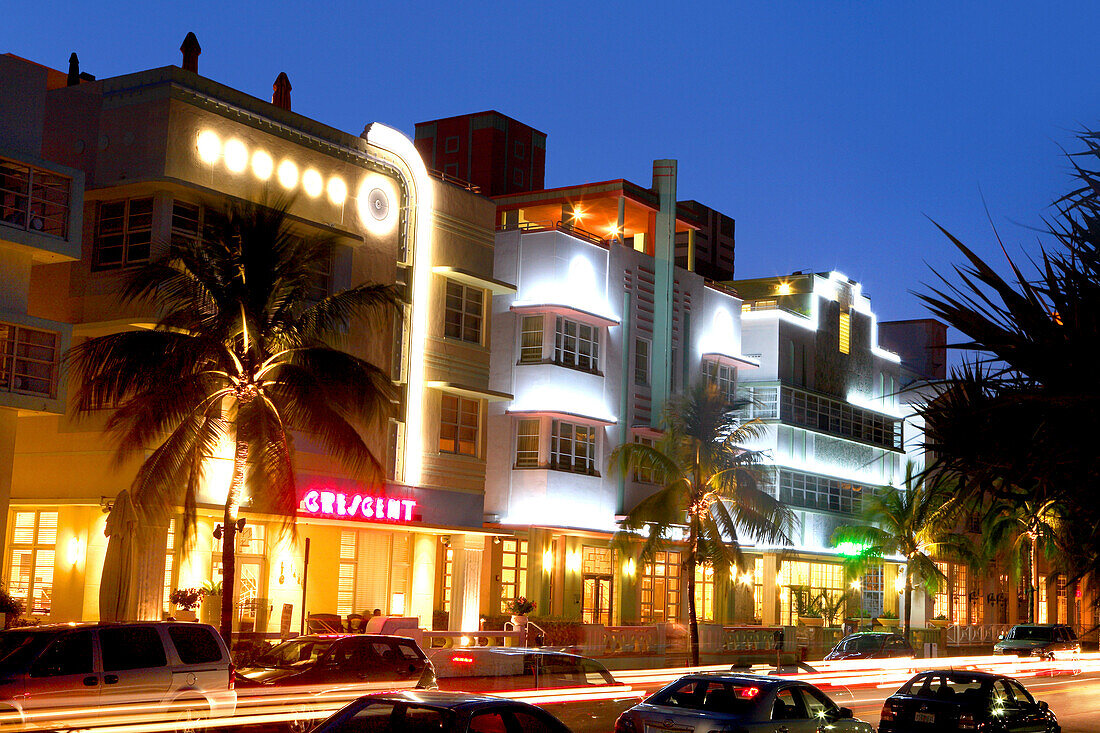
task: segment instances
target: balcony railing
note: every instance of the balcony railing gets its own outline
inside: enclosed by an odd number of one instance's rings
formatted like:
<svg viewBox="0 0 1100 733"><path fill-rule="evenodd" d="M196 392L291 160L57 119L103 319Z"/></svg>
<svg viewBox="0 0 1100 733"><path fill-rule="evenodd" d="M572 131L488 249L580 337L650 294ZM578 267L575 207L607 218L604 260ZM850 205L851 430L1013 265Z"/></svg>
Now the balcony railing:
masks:
<svg viewBox="0 0 1100 733"><path fill-rule="evenodd" d="M60 334L0 322L0 392L56 398L60 339Z"/></svg>
<svg viewBox="0 0 1100 733"><path fill-rule="evenodd" d="M35 232L63 239L68 239L71 180L55 173L7 159L0 159L0 225L22 230Z"/></svg>
<svg viewBox="0 0 1100 733"><path fill-rule="evenodd" d="M594 233L585 230L579 227L559 221L546 220L548 221L524 221L514 225L504 225L498 226L498 231L518 230L527 232L548 231L560 231L592 244L606 248L610 245L607 240Z"/></svg>

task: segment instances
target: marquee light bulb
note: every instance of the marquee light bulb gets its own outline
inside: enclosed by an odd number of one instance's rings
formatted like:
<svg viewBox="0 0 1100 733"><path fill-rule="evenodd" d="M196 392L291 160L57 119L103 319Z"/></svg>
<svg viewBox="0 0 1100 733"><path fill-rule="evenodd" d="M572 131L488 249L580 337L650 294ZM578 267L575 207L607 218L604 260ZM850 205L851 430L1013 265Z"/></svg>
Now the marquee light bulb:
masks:
<svg viewBox="0 0 1100 733"><path fill-rule="evenodd" d="M317 170L310 168L305 171L302 177L303 188L308 196L312 198L317 198L321 193L323 189L323 182L320 174Z"/></svg>
<svg viewBox="0 0 1100 733"><path fill-rule="evenodd" d="M346 199L347 195L347 187L342 178L336 177L331 177L328 183L327 190L329 201L335 205L342 205Z"/></svg>
<svg viewBox="0 0 1100 733"><path fill-rule="evenodd" d="M240 173L244 171L247 165L248 157L248 152L246 147L243 142L237 139L231 139L225 143L224 151L224 155L226 166L232 173Z"/></svg>
<svg viewBox="0 0 1100 733"><path fill-rule="evenodd" d="M202 161L211 164L215 163L221 154L221 141L217 134L209 130L205 130L198 136L197 147L199 156Z"/></svg>
<svg viewBox="0 0 1100 733"><path fill-rule="evenodd" d="M259 150L254 153L252 157L252 169L254 174L258 179L266 181L270 178L274 168L274 162L271 156L266 151Z"/></svg>

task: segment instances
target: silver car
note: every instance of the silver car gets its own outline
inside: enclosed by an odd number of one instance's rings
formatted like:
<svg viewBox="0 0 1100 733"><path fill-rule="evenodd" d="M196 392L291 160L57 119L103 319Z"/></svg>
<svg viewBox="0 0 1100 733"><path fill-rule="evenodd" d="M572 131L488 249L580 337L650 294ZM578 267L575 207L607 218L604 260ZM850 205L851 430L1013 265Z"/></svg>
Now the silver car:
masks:
<svg viewBox="0 0 1100 733"><path fill-rule="evenodd" d="M1013 655L1021 657L1035 657L1052 660L1059 658L1076 659L1081 650L1081 645L1073 629L1064 624L1019 624L1012 627L1007 634L1003 634L993 648L994 655Z"/></svg>
<svg viewBox="0 0 1100 733"><path fill-rule="evenodd" d="M831 733L874 733L869 723L853 718L851 709L838 706L825 694L810 684L788 678L768 676L729 674L695 674L682 677L624 713L615 724L615 733L765 733L816 733L827 731Z"/></svg>

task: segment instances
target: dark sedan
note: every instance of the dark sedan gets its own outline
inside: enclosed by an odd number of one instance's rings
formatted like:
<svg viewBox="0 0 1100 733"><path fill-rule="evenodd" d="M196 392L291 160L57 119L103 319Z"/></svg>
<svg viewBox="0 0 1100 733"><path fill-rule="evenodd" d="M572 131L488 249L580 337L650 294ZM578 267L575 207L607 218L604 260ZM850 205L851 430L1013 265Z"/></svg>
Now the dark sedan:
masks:
<svg viewBox="0 0 1100 733"><path fill-rule="evenodd" d="M621 715L615 725L614 733L687 733L709 731L736 733L783 731L787 733L815 733L824 730L834 733L873 733L870 723L853 718L851 709L837 706L829 697L812 685L794 679L766 676L727 674L696 674L682 677Z"/></svg>
<svg viewBox="0 0 1100 733"><path fill-rule="evenodd" d="M570 729L548 713L531 705L501 698L462 692L421 691L368 694L351 703L313 729L312 733L570 733Z"/></svg>
<svg viewBox="0 0 1100 733"><path fill-rule="evenodd" d="M903 657L914 657L914 651L902 635L885 632L859 632L845 637L825 656L823 660L866 659L873 659Z"/></svg>
<svg viewBox="0 0 1100 733"><path fill-rule="evenodd" d="M885 700L880 716L879 733L920 733L982 730L999 733L1060 733L1056 717L1045 702L1036 700L1017 680L999 674L949 670L934 670L917 674L896 693Z"/></svg>

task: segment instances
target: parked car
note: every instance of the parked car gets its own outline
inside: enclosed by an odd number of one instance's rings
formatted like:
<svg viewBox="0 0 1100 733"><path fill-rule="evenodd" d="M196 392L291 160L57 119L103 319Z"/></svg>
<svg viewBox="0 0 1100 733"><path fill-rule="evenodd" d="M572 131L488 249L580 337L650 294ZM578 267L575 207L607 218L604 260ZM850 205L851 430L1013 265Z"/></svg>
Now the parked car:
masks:
<svg viewBox="0 0 1100 733"><path fill-rule="evenodd" d="M888 632L859 632L845 637L838 642L829 653L824 656L825 661L852 659L876 659L914 656L914 651L902 635Z"/></svg>
<svg viewBox="0 0 1100 733"><path fill-rule="evenodd" d="M437 686L434 667L414 640L405 637L361 634L311 634L297 637L277 645L259 656L249 666L238 670L238 681L242 688L262 686L302 686L312 692L381 682L392 683L396 687L429 689Z"/></svg>
<svg viewBox="0 0 1100 733"><path fill-rule="evenodd" d="M1059 733L1060 729L1055 715L1044 701L1038 701L1015 679L1000 674L950 670L932 670L917 674L884 702L880 717L879 733L919 733L981 730L1001 733L1034 732Z"/></svg>
<svg viewBox="0 0 1100 733"><path fill-rule="evenodd" d="M437 691L401 692L368 694L344 707L313 729L313 733L457 733L570 733L570 729L547 712L526 703L478 694Z"/></svg>
<svg viewBox="0 0 1100 733"><path fill-rule="evenodd" d="M1081 645L1073 629L1067 625L1057 624L1019 624L1014 626L994 644L993 653L999 655L1014 655L1022 657L1032 656L1049 659L1068 656L1074 659L1081 652Z"/></svg>
<svg viewBox="0 0 1100 733"><path fill-rule="evenodd" d="M598 661L581 656L546 649L511 647L462 647L464 648L434 650L432 656L440 689L474 692L499 692L519 690L541 690L604 687L617 684L611 673ZM588 699L572 699L552 700L538 703L572 728L578 730L608 730L620 714L641 700L641 694L624 688L621 694Z"/></svg>
<svg viewBox="0 0 1100 733"><path fill-rule="evenodd" d="M824 727L832 733L874 733L870 723L854 718L851 709L838 706L822 691L805 682L782 677L727 674L694 674L682 677L624 713L615 723L614 733L648 733L655 730L672 733L685 733L696 730L720 730L727 733L782 730L788 733L815 733Z"/></svg>
<svg viewBox="0 0 1100 733"><path fill-rule="evenodd" d="M231 655L219 633L210 625L195 623L143 622L127 623L54 624L0 631L0 711L24 717L28 711L58 708L60 717L71 723L71 714L63 710L74 706L100 709L99 715L110 714L110 705L154 704L161 716L167 711L177 730L190 730L194 719L232 715L237 704Z"/></svg>

